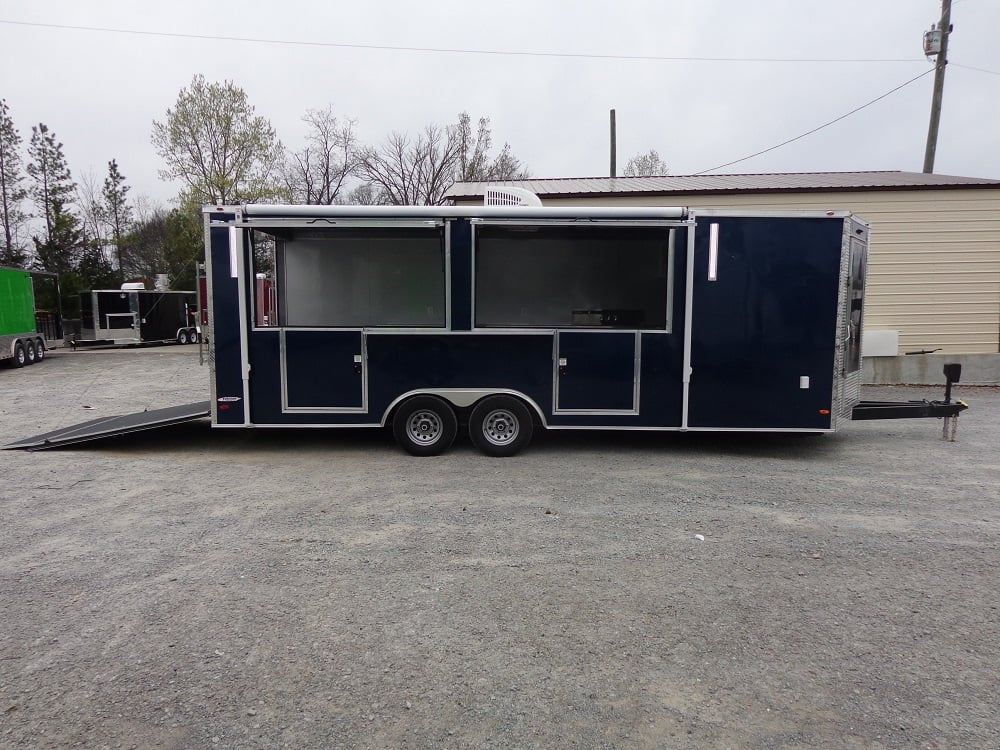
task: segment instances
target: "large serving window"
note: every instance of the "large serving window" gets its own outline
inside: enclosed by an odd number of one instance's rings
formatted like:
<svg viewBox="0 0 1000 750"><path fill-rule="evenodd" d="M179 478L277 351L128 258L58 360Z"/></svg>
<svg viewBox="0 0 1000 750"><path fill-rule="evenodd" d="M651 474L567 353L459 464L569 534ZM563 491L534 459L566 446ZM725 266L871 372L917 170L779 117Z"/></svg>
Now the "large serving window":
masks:
<svg viewBox="0 0 1000 750"><path fill-rule="evenodd" d="M443 233L440 227L380 227L285 229L268 232L274 239L274 272L278 325L286 327L443 327L446 322L445 263Z"/></svg>
<svg viewBox="0 0 1000 750"><path fill-rule="evenodd" d="M483 224L475 230L475 323L477 327L602 327L670 330L669 308L674 231L668 227L616 226L519 225Z"/></svg>

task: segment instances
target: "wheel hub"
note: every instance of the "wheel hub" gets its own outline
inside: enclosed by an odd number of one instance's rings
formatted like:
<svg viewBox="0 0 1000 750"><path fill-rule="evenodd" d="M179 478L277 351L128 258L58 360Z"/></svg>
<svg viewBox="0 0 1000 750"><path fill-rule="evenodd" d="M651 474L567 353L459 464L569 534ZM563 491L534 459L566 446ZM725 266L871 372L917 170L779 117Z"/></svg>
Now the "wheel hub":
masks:
<svg viewBox="0 0 1000 750"><path fill-rule="evenodd" d="M500 409L490 412L484 420L484 437L491 443L495 445L506 445L515 440L519 432L518 421L510 411Z"/></svg>
<svg viewBox="0 0 1000 750"><path fill-rule="evenodd" d="M408 425L408 429L411 439L418 443L426 445L434 442L439 439L442 432L442 425L436 414L426 411L417 412L411 416Z"/></svg>

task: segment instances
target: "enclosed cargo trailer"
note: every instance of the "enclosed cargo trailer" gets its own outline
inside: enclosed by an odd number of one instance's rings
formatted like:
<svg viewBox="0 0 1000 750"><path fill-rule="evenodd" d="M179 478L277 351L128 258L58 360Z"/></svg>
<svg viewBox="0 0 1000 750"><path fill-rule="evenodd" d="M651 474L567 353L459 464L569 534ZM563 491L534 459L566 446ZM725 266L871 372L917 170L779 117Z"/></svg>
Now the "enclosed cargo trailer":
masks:
<svg viewBox="0 0 1000 750"><path fill-rule="evenodd" d="M49 345L45 330L47 326L52 331L58 330L59 317L53 313L44 313L46 326L41 326L36 305L34 277L57 279L57 275L14 268L0 267L0 361L19 368L43 360Z"/></svg>
<svg viewBox="0 0 1000 750"><path fill-rule="evenodd" d="M197 319L197 297L194 291L164 291L123 288L119 290L94 290L81 293L81 332L71 343L75 346L94 345L124 346L153 343L197 343L199 336L200 326Z"/></svg>

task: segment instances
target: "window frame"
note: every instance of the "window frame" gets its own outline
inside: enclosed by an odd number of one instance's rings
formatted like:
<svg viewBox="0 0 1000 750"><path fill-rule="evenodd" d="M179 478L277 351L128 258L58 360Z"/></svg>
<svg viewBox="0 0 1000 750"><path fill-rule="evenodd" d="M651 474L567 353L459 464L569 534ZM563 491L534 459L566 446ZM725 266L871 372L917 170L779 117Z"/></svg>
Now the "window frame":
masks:
<svg viewBox="0 0 1000 750"><path fill-rule="evenodd" d="M518 332L533 332L549 330L582 330L603 331L618 330L623 331L634 330L644 333L670 334L674 332L674 299L677 229L684 228L691 232L691 225L683 219L626 220L606 219L558 219L474 218L470 220L471 230L471 327L473 331L483 333L503 331ZM668 231L665 288L665 324L663 328L571 325L540 325L522 326L510 325L482 326L478 324L478 301L476 292L478 267L479 239L479 227L499 225L517 227L634 228L661 228Z"/></svg>
<svg viewBox="0 0 1000 750"><path fill-rule="evenodd" d="M451 328L452 310L451 277L451 223L443 219L298 219L289 220L273 219L240 222L234 225L244 230L250 269L246 282L250 312L252 310L251 331L302 330L325 330L399 332L443 331ZM280 289L278 284L277 253L274 254L273 282L277 290L275 304L277 323L269 326L258 325L256 318L257 290L256 278L257 270L249 239L250 233L255 231L272 236L277 241L283 239L274 232L298 229L321 230L327 229L332 237L338 229L423 229L435 232L440 243L443 288L444 322L440 325L382 325L370 323L359 325L287 325L281 310Z"/></svg>

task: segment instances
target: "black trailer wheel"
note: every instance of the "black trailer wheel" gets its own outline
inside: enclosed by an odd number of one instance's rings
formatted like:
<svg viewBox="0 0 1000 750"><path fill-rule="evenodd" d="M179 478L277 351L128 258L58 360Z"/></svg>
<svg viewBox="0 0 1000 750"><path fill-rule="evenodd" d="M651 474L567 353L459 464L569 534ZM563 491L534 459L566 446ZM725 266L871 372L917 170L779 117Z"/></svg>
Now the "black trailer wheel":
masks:
<svg viewBox="0 0 1000 750"><path fill-rule="evenodd" d="M41 339L37 339L35 343L35 358L36 362L42 361L46 356L45 352L45 348L44 344Z"/></svg>
<svg viewBox="0 0 1000 750"><path fill-rule="evenodd" d="M194 344L198 343L198 338L199 334L198 334L197 330L193 329L188 332L189 343Z"/></svg>
<svg viewBox="0 0 1000 750"><path fill-rule="evenodd" d="M177 335L177 343L184 345L188 343L188 334L186 330L180 330Z"/></svg>
<svg viewBox="0 0 1000 750"><path fill-rule="evenodd" d="M457 418L451 406L441 399L433 396L416 396L401 404L393 419L393 433L398 444L409 453L416 456L429 456L441 454L453 443L457 433Z"/></svg>
<svg viewBox="0 0 1000 750"><path fill-rule="evenodd" d="M30 339L24 342L26 365L32 365L36 360L36 349L34 343Z"/></svg>
<svg viewBox="0 0 1000 750"><path fill-rule="evenodd" d="M471 413L469 421L469 431L472 442L486 455L497 457L513 456L530 442L533 431L533 420L528 408L518 399L507 396L491 396L478 403Z"/></svg>
<svg viewBox="0 0 1000 750"><path fill-rule="evenodd" d="M26 357L26 352L22 343L19 341L15 344L13 353L14 355L12 361L12 366L16 368L22 368L27 364Z"/></svg>

